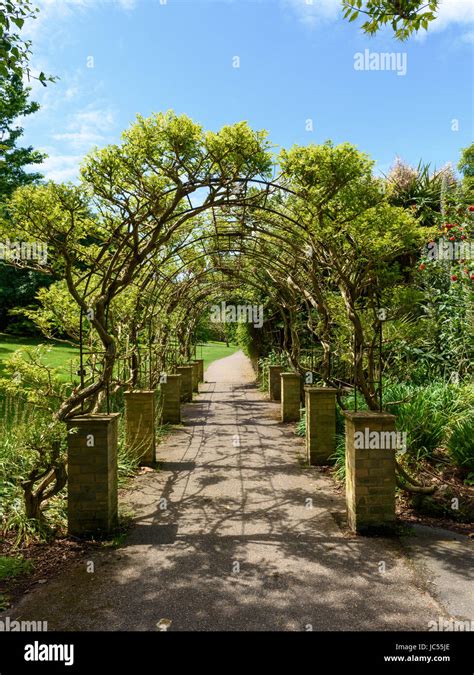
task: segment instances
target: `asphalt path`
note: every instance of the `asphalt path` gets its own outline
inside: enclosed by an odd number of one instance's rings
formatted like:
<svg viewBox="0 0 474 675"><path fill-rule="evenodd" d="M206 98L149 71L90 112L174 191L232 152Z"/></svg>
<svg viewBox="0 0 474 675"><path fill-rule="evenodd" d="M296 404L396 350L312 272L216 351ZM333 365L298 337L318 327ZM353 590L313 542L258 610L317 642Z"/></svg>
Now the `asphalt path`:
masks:
<svg viewBox="0 0 474 675"><path fill-rule="evenodd" d="M429 623L448 616L398 539L353 536L346 530L344 499L324 472L302 466L303 441L295 436L293 426L279 423L279 404L271 402L256 388L250 363L241 352L211 364L194 402L184 406L184 425L176 427L158 449L161 470L140 475L122 499L136 514L127 539L121 548L102 550L70 567L60 575L24 597L8 614L13 618L48 620L49 630L190 630L195 631L428 630Z"/></svg>

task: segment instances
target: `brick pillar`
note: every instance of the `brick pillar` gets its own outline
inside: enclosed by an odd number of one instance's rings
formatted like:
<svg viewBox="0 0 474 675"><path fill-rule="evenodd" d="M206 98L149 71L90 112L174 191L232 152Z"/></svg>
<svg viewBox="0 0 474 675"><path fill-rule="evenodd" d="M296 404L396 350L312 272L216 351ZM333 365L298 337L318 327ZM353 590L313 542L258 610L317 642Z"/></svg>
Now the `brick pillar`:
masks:
<svg viewBox="0 0 474 675"><path fill-rule="evenodd" d="M300 418L300 392L301 376L297 373L281 373L281 418L282 422L287 422L298 421Z"/></svg>
<svg viewBox="0 0 474 675"><path fill-rule="evenodd" d="M175 371L182 376L181 383L181 402L188 402L192 401L193 385L193 370L192 366L188 365L189 366L178 366Z"/></svg>
<svg viewBox="0 0 474 675"><path fill-rule="evenodd" d="M119 412L108 415L95 414L77 416L67 421L68 435L68 530L71 535L78 536L93 534L108 533L116 527L118 509L117 486L117 457Z"/></svg>
<svg viewBox="0 0 474 675"><path fill-rule="evenodd" d="M268 391L270 400L279 401L281 400L281 379L280 375L286 369L282 366L278 365L268 365Z"/></svg>
<svg viewBox="0 0 474 675"><path fill-rule="evenodd" d="M396 447L395 416L390 414L367 411L345 413L346 435L346 496L349 526L354 532L361 532L370 528L391 525L395 520L395 451Z"/></svg>
<svg viewBox="0 0 474 675"><path fill-rule="evenodd" d="M179 374L168 374L165 382L160 383L161 395L161 423L179 424L181 421L181 408L180 404L181 400L181 382L182 376Z"/></svg>
<svg viewBox="0 0 474 675"><path fill-rule="evenodd" d="M197 361L193 361L188 364L192 367L192 391L198 393L199 391L199 386L198 388L199 380L199 365Z"/></svg>
<svg viewBox="0 0 474 675"><path fill-rule="evenodd" d="M318 387L304 386L305 394L306 424L306 455L308 463L315 465L327 465L333 462L328 458L335 453L336 416L336 399L337 389L328 387Z"/></svg>
<svg viewBox="0 0 474 675"><path fill-rule="evenodd" d="M196 359L195 361L198 365L198 371L199 375L198 378L198 382L204 382L204 359Z"/></svg>
<svg viewBox="0 0 474 675"><path fill-rule="evenodd" d="M155 404L156 396L154 390L147 390L139 391L135 391L125 392L126 445L129 450L130 448L140 461L140 465L152 465L155 461L155 447L156 443L155 430Z"/></svg>

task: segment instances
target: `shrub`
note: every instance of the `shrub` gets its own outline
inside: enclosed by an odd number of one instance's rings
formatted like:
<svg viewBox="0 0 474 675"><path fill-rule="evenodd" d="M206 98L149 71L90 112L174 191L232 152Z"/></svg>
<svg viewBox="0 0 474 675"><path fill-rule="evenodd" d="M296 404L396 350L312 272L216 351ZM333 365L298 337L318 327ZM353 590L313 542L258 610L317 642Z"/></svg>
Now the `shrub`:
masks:
<svg viewBox="0 0 474 675"><path fill-rule="evenodd" d="M260 358L258 362L261 375L260 383L260 388L266 392L268 388L268 367L271 365L279 365L288 366L289 364L287 356L281 352L271 351L267 356Z"/></svg>
<svg viewBox="0 0 474 675"><path fill-rule="evenodd" d="M384 389L384 403L386 410L397 416L397 426L398 430L407 432L407 457L415 461L424 457L430 457L437 448L446 446L450 435L452 426L467 415L474 416L473 388L469 386L459 386L442 382L437 382L422 386L415 386L408 384L391 384Z"/></svg>
<svg viewBox="0 0 474 675"><path fill-rule="evenodd" d="M454 463L460 468L470 472L474 472L474 416L460 420L453 425L447 443L447 447L450 455Z"/></svg>
<svg viewBox="0 0 474 675"><path fill-rule="evenodd" d="M340 481L344 481L346 476L345 455L345 433L336 433L336 448L334 454L328 459L334 461L334 465L333 474L336 479Z"/></svg>
<svg viewBox="0 0 474 675"><path fill-rule="evenodd" d="M301 415L300 419L296 426L295 432L297 436L301 437L305 437L306 435L306 412L304 411Z"/></svg>
<svg viewBox="0 0 474 675"><path fill-rule="evenodd" d="M384 410L396 415L396 425L398 431L407 433L407 442L406 459L413 464L423 458L430 458L437 448L447 448L454 464L467 472L474 471L474 387L470 385L460 385L448 384L441 381L421 386L405 383L386 382L383 391ZM335 461L335 477L343 480L345 473L345 451L342 412L337 410L337 447L333 457ZM350 410L354 409L354 394L351 393L344 398L344 405ZM367 408L364 401L358 396L358 409L363 410Z"/></svg>
<svg viewBox="0 0 474 675"><path fill-rule="evenodd" d="M28 573L32 567L32 563L21 556L11 557L0 556L0 580L12 578Z"/></svg>

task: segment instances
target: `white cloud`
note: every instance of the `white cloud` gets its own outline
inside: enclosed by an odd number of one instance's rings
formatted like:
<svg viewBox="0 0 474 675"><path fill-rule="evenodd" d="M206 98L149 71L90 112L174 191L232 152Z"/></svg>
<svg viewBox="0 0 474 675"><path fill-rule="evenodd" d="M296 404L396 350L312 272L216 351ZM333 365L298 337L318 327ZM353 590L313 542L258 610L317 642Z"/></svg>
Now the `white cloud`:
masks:
<svg viewBox="0 0 474 675"><path fill-rule="evenodd" d="M67 142L73 150L86 152L94 145L105 143L115 126L115 115L111 109L86 109L70 116L63 132L52 134L53 140Z"/></svg>
<svg viewBox="0 0 474 675"><path fill-rule="evenodd" d="M58 155L52 154L46 158L39 168L39 171L44 175L46 179L58 182L75 181L78 177L78 172L80 163L83 157L82 155Z"/></svg>
<svg viewBox="0 0 474 675"><path fill-rule="evenodd" d="M61 25L65 19L68 19L74 11L79 11L93 6L92 0L38 0L35 4L39 11L35 19L26 21L23 29L24 35L35 42L43 37L47 38L48 42L53 41L56 45L59 36L63 36L63 29Z"/></svg>
<svg viewBox="0 0 474 675"><path fill-rule="evenodd" d="M441 0L436 19L430 26L430 30L438 31L444 29L451 24L469 24L474 22L474 3L470 0Z"/></svg>
<svg viewBox="0 0 474 675"><path fill-rule="evenodd" d="M101 135L88 130L81 130L81 131L56 134L52 136L54 140L65 141L69 143L76 148L89 147L100 142L105 138Z"/></svg>
<svg viewBox="0 0 474 675"><path fill-rule="evenodd" d="M307 25L312 26L325 21L332 21L337 19L340 15L342 4L342 0L283 0L283 4L290 7L294 10L301 21Z"/></svg>
<svg viewBox="0 0 474 675"><path fill-rule="evenodd" d="M76 98L77 98L78 95L80 91L79 86L74 84L70 84L72 85L68 86L64 93L64 97L66 101L70 101Z"/></svg>
<svg viewBox="0 0 474 675"><path fill-rule="evenodd" d="M44 37L50 42L53 38L55 42L59 39L63 40L67 39L64 27L68 20L72 18L79 13L95 9L106 6L107 7L115 6L120 10L130 11L136 7L136 0L37 0L33 5L39 9L37 17L33 20L27 20L23 29L25 37L35 40Z"/></svg>
<svg viewBox="0 0 474 675"><path fill-rule="evenodd" d="M474 42L474 30L470 30L465 33L461 36L461 41L466 43L473 44Z"/></svg>

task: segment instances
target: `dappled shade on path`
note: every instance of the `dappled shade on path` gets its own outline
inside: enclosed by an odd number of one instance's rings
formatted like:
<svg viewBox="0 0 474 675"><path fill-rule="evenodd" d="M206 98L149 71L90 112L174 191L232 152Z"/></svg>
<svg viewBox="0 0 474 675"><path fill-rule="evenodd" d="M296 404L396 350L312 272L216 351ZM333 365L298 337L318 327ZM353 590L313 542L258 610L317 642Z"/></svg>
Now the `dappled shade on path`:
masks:
<svg viewBox="0 0 474 675"><path fill-rule="evenodd" d="M170 630L310 630L427 630L428 622L441 614L438 605L417 584L397 539L366 538L350 535L344 527L344 500L334 489L332 481L316 469L302 467L303 445L291 426L279 423L279 405L266 400L256 388L249 360L240 352L214 363L207 372L197 401L184 407L184 426L176 428L158 450L162 471L139 476L125 499L135 510L136 519L124 546L94 555L95 573L87 573L85 561L23 600L14 612L23 618L48 620L51 630L156 630L156 623L164 618L172 621Z"/></svg>

